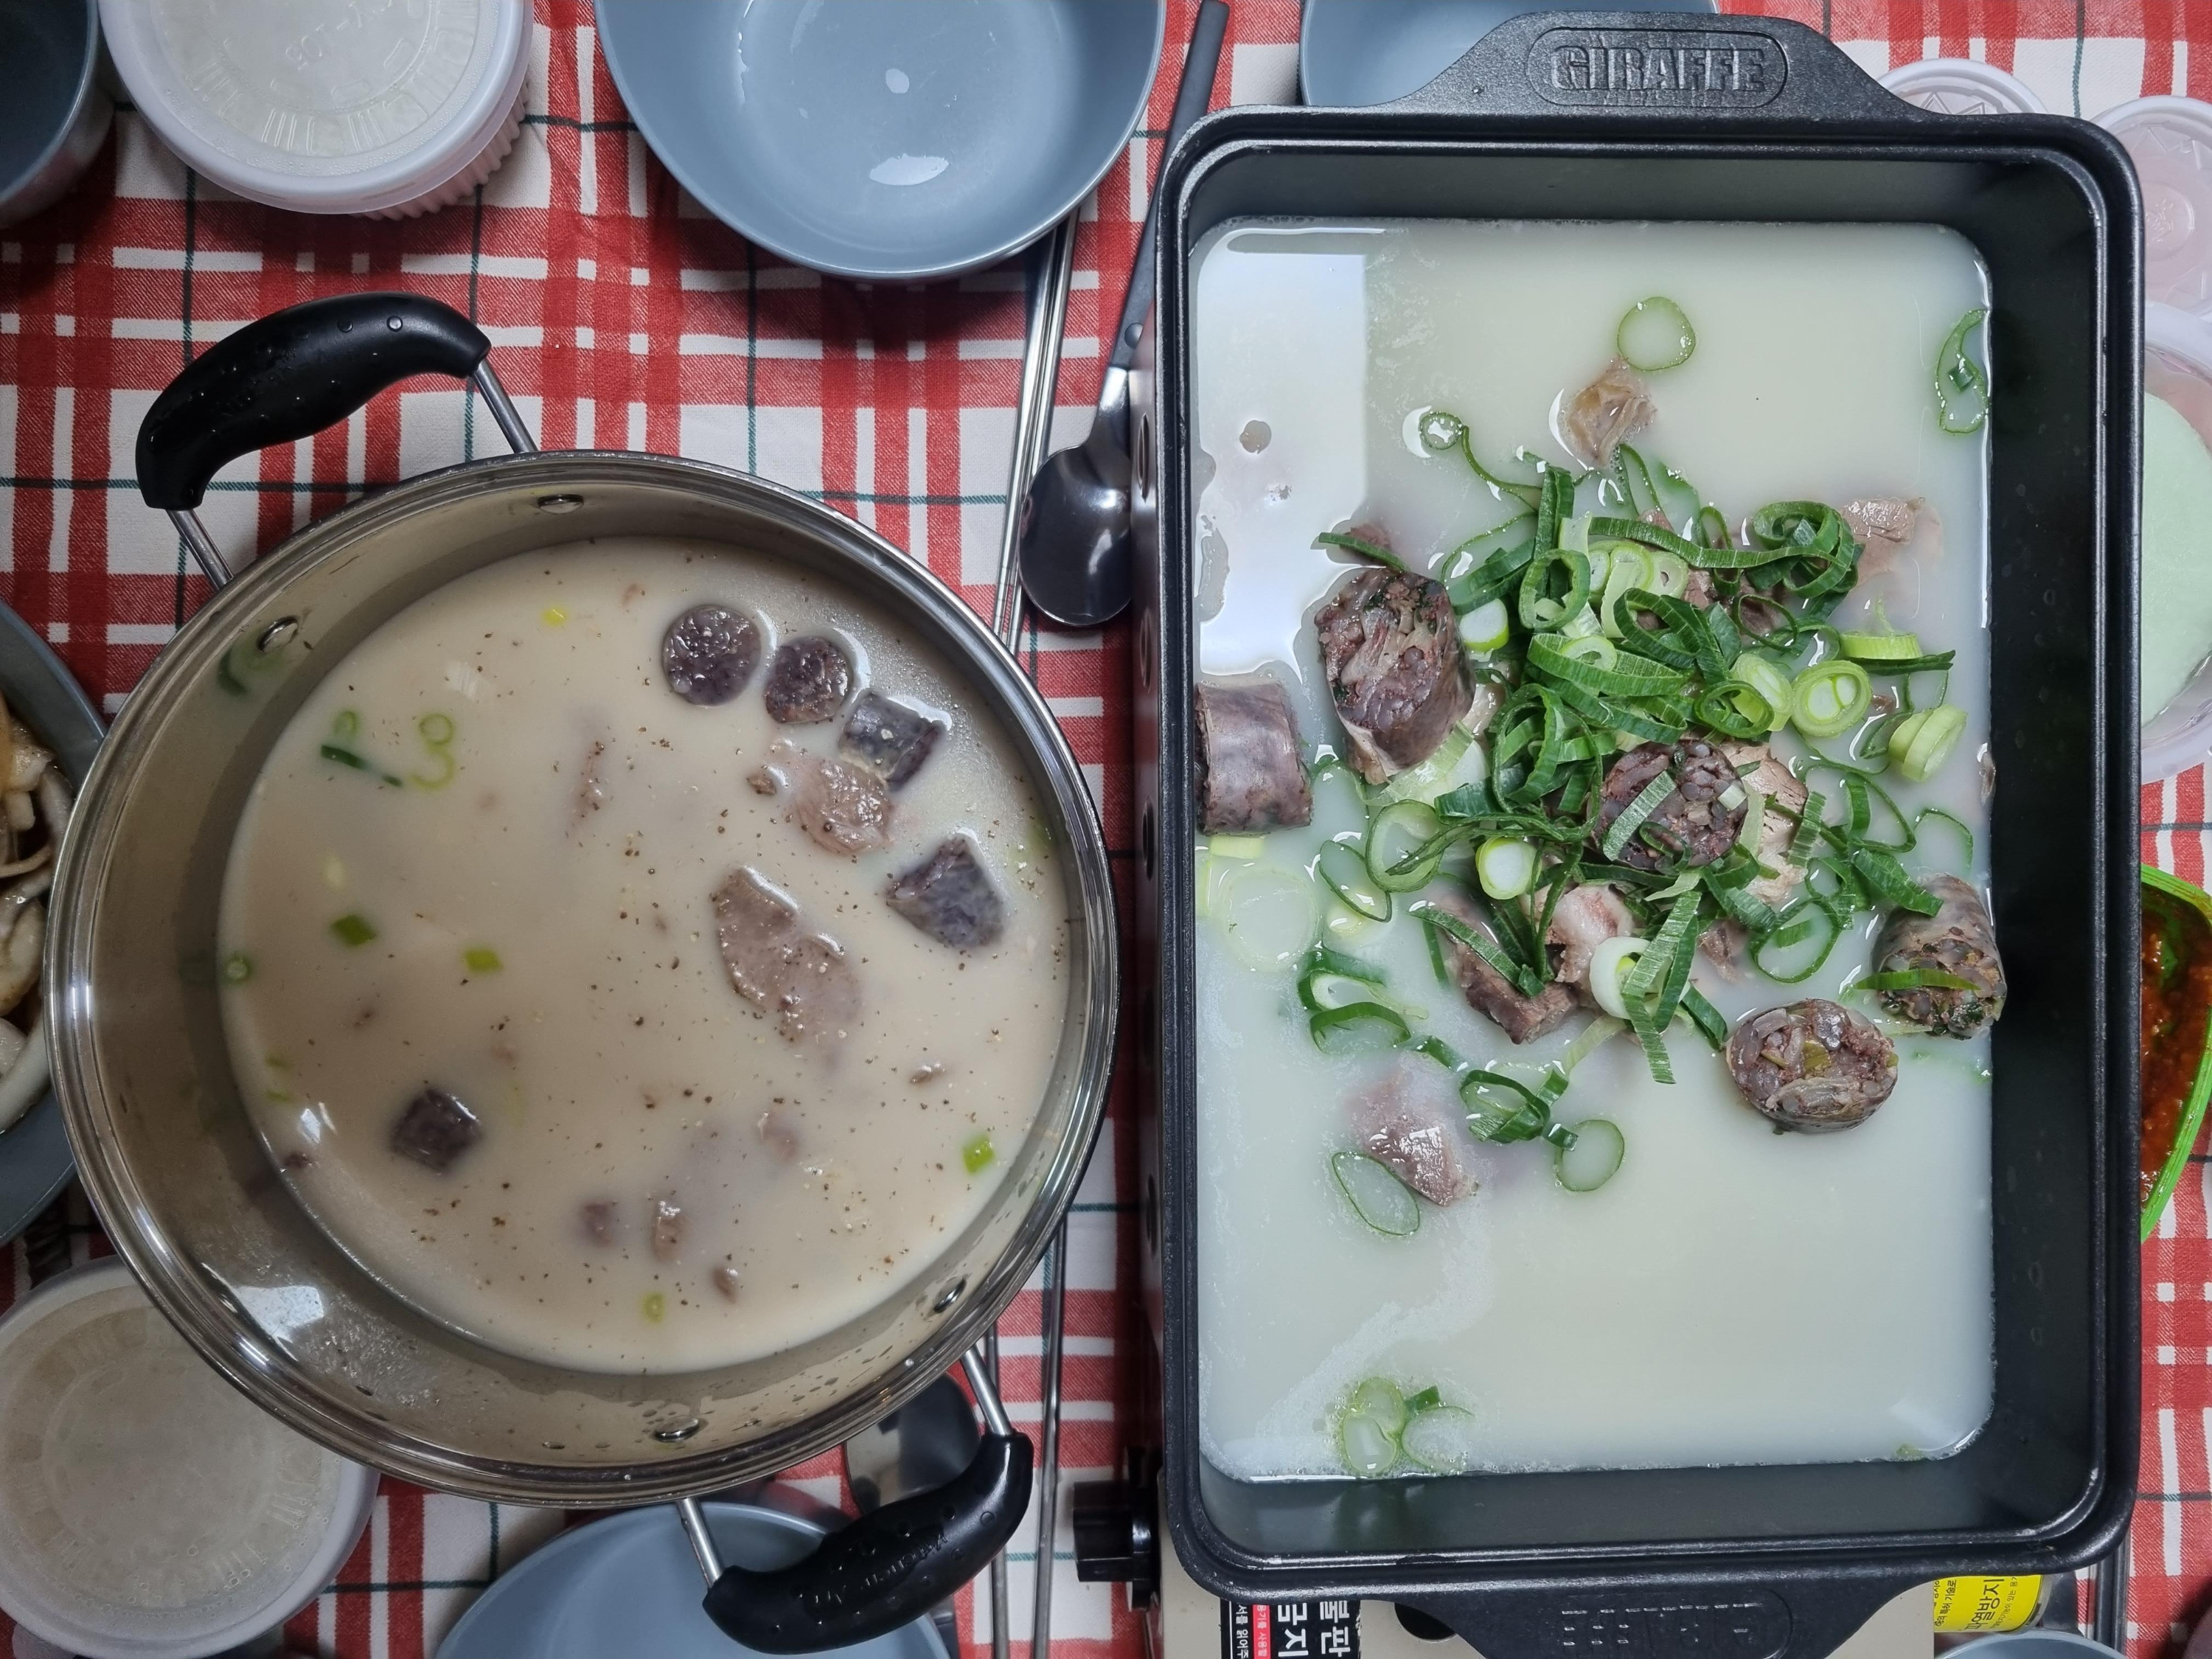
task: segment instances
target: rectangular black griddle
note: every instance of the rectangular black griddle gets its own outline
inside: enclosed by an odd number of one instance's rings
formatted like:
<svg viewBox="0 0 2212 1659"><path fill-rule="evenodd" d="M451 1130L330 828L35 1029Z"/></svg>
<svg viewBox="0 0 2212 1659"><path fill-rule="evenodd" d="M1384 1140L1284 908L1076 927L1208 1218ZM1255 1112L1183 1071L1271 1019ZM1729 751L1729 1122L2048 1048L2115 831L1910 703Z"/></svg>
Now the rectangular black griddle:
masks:
<svg viewBox="0 0 2212 1659"><path fill-rule="evenodd" d="M1501 27L1428 88L1382 110L1235 109L1195 127L1164 171L1152 434L1139 430L1137 672L1139 885L1136 1044L1145 1103L1142 1249L1148 1317L1163 1359L1161 1498L1176 1553L1201 1585L1232 1599L1384 1598L1440 1618L1489 1654L1823 1656L1899 1589L1954 1571L2058 1571L2110 1549L2130 1513L2137 1456L2136 593L2141 386L2140 200L2126 155L2100 129L2061 117L1938 117L1895 100L1816 33L1766 19L1576 14L1525 16ZM1990 271L1992 752L1992 900L2013 988L1994 1046L1995 1413L1966 1450L1938 1462L1493 1475L1409 1480L1241 1482L1207 1463L1198 1435L1191 699L1194 669L1191 258L1201 236L1225 221L1263 216L1935 223L1972 240Z"/></svg>

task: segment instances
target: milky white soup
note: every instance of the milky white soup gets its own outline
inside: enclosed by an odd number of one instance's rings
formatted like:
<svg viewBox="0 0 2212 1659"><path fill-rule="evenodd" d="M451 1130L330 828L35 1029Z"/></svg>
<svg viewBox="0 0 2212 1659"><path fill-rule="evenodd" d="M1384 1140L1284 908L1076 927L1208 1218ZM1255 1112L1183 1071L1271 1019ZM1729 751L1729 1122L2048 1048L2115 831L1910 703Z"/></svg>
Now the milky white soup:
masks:
<svg viewBox="0 0 2212 1659"><path fill-rule="evenodd" d="M1844 1461L1943 1455L1973 1437L1990 1410L1992 1370L1989 1042L1899 1033L1894 1094L1847 1133L1783 1134L1740 1098L1721 1058L1681 1024L1668 1036L1677 1082L1655 1084L1633 1040L1610 1040L1579 1065L1559 1117L1609 1116L1627 1143L1620 1171L1596 1193L1564 1191L1541 1143L1477 1147L1475 1196L1421 1213L1413 1237L1383 1238L1360 1224L1331 1181L1328 1155L1355 1143L1346 1103L1399 1060L1323 1056L1309 1039L1291 969L1255 970L1209 917L1197 931L1198 1259L1201 1429L1207 1457L1240 1478L1344 1475L1336 1416L1364 1378L1438 1391L1474 1417L1474 1467L1503 1470ZM1948 694L1969 722L1955 754L1926 785L1883 780L1909 811L1937 803L1986 832L1979 757L1988 738L1984 438L1936 430L1930 366L1951 323L1986 300L1986 277L1966 241L1937 228L1377 223L1228 227L1200 250L1194 317L1200 675L1269 674L1288 688L1304 742L1342 744L1315 647L1315 609L1352 568L1312 547L1317 532L1377 523L1417 572L1506 515L1459 458L1425 452L1411 423L1432 407L1463 414L1493 464L1524 445L1559 463L1556 408L1604 367L1622 313L1646 295L1672 296L1698 331L1691 359L1649 378L1658 417L1633 443L1677 468L1735 521L1775 500L1920 497L1921 530L1887 576L1863 578L1833 623L1866 629L1878 593L1892 624L1958 655ZM1588 1014L1520 1049L1434 975L1420 928L1399 922L1338 942L1387 968L1391 988L1469 1061L1536 1064L1561 1055ZM1727 1017L1839 990L1868 966L1875 920L1865 916L1803 986L1696 968L1692 980ZM1361 822L1341 793L1318 790L1313 825L1267 834L1261 855L1303 880L1322 842ZM1944 868L1986 881L1986 833L1963 863L1956 837L1929 834Z"/></svg>
<svg viewBox="0 0 2212 1659"><path fill-rule="evenodd" d="M872 608L822 580L706 544L611 539L507 559L441 588L387 622L328 674L275 745L241 820L229 861L220 921L226 1030L242 1091L270 1151L313 1217L372 1273L428 1313L503 1350L586 1370L675 1371L774 1353L836 1328L907 1286L993 1197L1043 1096L1063 1018L1066 902L1019 758L946 666ZM867 688L949 726L908 780L878 790L869 844L848 856L802 828L798 782L838 757L847 707ZM958 949L925 932L886 902L890 884L961 839L1004 907L995 940ZM721 605L757 625L759 665L733 700L700 707L672 692L661 656L671 621L704 602ZM852 665L850 693L820 722L779 725L763 704L772 653L799 635L834 641ZM802 985L792 1006L741 995L720 945L744 953L787 940L851 994L842 1006ZM477 1126L464 1148L401 1127L426 1091L461 1104Z"/></svg>

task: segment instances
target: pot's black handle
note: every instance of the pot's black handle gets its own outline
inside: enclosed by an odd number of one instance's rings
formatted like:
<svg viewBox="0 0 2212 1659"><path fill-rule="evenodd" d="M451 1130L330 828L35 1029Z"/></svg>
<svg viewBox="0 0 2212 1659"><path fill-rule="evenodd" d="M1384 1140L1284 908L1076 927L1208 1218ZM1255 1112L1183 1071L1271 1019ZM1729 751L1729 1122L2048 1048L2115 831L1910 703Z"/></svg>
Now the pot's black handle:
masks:
<svg viewBox="0 0 2212 1659"><path fill-rule="evenodd" d="M802 1654L856 1644L890 1632L916 1620L981 1571L1006 1545L1029 1505L1032 1453L1029 1439L1017 1432L986 1432L969 1467L949 1485L885 1506L830 1535L814 1553L788 1567L769 1571L726 1567L706 1593L704 1609L723 1632L746 1647L764 1654Z"/></svg>
<svg viewBox="0 0 2212 1659"><path fill-rule="evenodd" d="M487 337L457 310L422 296L406 293L368 293L307 301L262 318L215 344L189 364L156 399L140 425L135 463L142 495L154 508L183 512L198 507L216 471L230 461L268 446L307 437L343 419L387 387L417 374L440 373L466 380L475 375L490 348Z"/></svg>
<svg viewBox="0 0 2212 1659"><path fill-rule="evenodd" d="M1754 1583L1692 1584L1622 1581L1602 1588L1513 1589L1465 1598L1406 1595L1401 1602L1443 1621L1485 1654L1504 1656L1588 1652L1613 1653L1627 1659L1826 1659L1909 1583L1863 1576L1818 1577L1782 1575Z"/></svg>
<svg viewBox="0 0 2212 1659"><path fill-rule="evenodd" d="M1530 115L1738 120L1942 119L1895 98L1820 33L1786 19L1738 15L1623 12L1523 14L1498 25L1455 64L1419 91L1382 108L1411 113Z"/></svg>

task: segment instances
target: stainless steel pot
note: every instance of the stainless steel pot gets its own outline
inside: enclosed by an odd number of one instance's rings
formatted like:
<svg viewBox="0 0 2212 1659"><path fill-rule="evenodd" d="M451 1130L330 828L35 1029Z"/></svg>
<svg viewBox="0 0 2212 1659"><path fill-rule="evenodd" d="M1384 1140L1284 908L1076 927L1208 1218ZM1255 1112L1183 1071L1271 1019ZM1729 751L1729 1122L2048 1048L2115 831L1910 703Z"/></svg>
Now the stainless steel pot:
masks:
<svg viewBox="0 0 2212 1659"><path fill-rule="evenodd" d="M55 1079L85 1181L112 1239L156 1304L202 1354L259 1406L343 1455L423 1484L486 1499L586 1507L684 1498L786 1468L845 1440L959 1364L1027 1279L1070 1200L1102 1116L1117 1009L1117 941L1106 852L1082 775L1038 694L957 595L877 535L786 489L700 462L626 453L539 453L484 360L489 342L455 312L410 295L363 295L294 307L240 331L194 362L152 407L138 439L138 478L222 590L172 641L126 704L86 781L58 871L49 957ZM550 1367L484 1347L403 1304L315 1226L276 1176L241 1107L216 1001L214 933L225 857L247 792L291 714L350 648L412 600L501 557L616 532L720 540L819 572L885 609L965 674L976 706L1002 724L1023 757L1057 846L1073 949L1064 1036L1048 1091L995 1203L902 1293L841 1329L781 1355L709 1373L617 1376ZM749 1646L787 1652L858 1640L918 1615L994 1554L1026 1507L1030 1452L969 1360L989 1430L974 1466L950 1488L877 1511L783 1574L724 1573L708 1609ZM429 370L471 379L519 453L419 477L308 527L233 582L192 511L216 468L236 456L328 426L400 379Z"/></svg>

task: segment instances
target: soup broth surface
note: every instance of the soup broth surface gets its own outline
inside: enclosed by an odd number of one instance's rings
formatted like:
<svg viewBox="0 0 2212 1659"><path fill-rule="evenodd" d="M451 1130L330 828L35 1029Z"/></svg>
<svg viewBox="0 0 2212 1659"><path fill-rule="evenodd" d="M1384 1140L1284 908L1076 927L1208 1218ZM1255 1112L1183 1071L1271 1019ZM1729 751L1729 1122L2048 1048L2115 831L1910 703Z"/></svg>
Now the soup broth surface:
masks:
<svg viewBox="0 0 2212 1659"><path fill-rule="evenodd" d="M271 751L235 835L221 909L224 1016L235 1070L257 1127L301 1202L371 1273L428 1313L505 1350L580 1369L668 1371L721 1366L780 1351L833 1329L902 1290L991 1201L1045 1093L1064 1014L1066 900L1022 762L942 662L872 608L821 579L718 545L611 539L505 559L428 594L364 640L314 690ZM892 799L888 845L850 858L822 848L794 821L792 789L763 796L748 777L836 756L843 720L778 726L763 708L763 679L779 639L830 636L853 659L854 684L940 715L951 729ZM859 1015L843 1032L793 1039L735 989L719 950L714 893L746 869L798 907L799 929L840 946L859 990ZM955 950L892 911L885 889L955 834L966 836L1006 907L996 943ZM749 615L761 629L760 667L733 702L696 707L670 690L660 654L671 620L707 601ZM482 1137L441 1171L393 1151L394 1123L426 1087L465 1103Z"/></svg>
<svg viewBox="0 0 2212 1659"><path fill-rule="evenodd" d="M1969 1441L1988 1416L1993 1387L1989 1044L1896 1030L1897 1086L1872 1119L1841 1134L1783 1134L1741 1100L1721 1059L1684 1023L1668 1035L1676 1083L1656 1084L1632 1039L1607 1041L1577 1067L1558 1118L1610 1117L1627 1143L1620 1171L1595 1193L1565 1191L1541 1144L1479 1147L1480 1192L1446 1208L1424 1204L1412 1237L1382 1237L1361 1224L1332 1181L1330 1153L1355 1145L1346 1103L1398 1058L1324 1056L1310 1040L1292 969L1253 968L1209 917L1196 936L1200 1429L1207 1457L1242 1479L1344 1475L1336 1414L1363 1378L1438 1390L1475 1418L1474 1466L1498 1470L1800 1462L1942 1455ZM1883 779L1909 812L1939 805L1974 829L1972 858L1938 821L1907 867L1950 869L1978 886L1987 878L1986 438L1939 432L1929 379L1939 345L1962 313L1988 303L1986 275L1967 242L1936 227L1371 222L1231 224L1199 250L1194 317L1200 673L1208 678L1265 673L1288 687L1304 742L1342 744L1314 641L1313 614L1350 568L1312 545L1317 532L1372 524L1416 572L1509 515L1458 455L1425 451L1415 422L1434 408L1460 413L1493 466L1522 447L1562 464L1557 410L1613 356L1615 325L1646 296L1672 297L1697 331L1688 362L1647 376L1658 416L1632 443L1679 471L1735 525L1769 501L1898 496L1923 502L1920 534L1892 572L1864 577L1832 620L1845 630L1891 624L1957 656L1947 693L1969 723L1949 763L1924 786ZM1386 967L1392 991L1468 1060L1534 1066L1561 1055L1589 1015L1519 1049L1434 974L1421 929L1401 921L1331 940ZM1808 996L1832 998L1867 968L1876 919L1863 915L1810 981L1791 987L1698 962L1692 980L1729 1019ZM1361 823L1357 805L1318 792L1314 824L1268 833L1261 856L1304 878L1324 841Z"/></svg>

